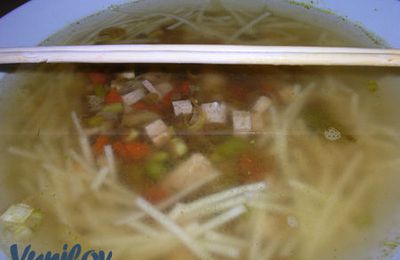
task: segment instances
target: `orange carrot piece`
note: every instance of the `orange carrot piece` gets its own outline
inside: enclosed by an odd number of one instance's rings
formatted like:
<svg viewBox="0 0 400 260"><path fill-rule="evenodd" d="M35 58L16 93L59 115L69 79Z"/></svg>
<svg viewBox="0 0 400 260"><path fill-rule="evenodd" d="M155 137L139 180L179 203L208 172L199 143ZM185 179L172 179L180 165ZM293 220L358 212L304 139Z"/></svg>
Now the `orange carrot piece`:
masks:
<svg viewBox="0 0 400 260"><path fill-rule="evenodd" d="M152 185L146 189L143 195L147 200L153 203L158 203L166 199L169 195L169 193L160 185Z"/></svg>
<svg viewBox="0 0 400 260"><path fill-rule="evenodd" d="M149 145L145 143L139 142L131 142L125 144L125 147L128 159L137 161L140 160L144 159L149 155L151 150Z"/></svg>
<svg viewBox="0 0 400 260"><path fill-rule="evenodd" d="M108 104L113 103L118 103L122 102L122 99L120 95L116 89L111 89L108 93L105 98L105 102Z"/></svg>
<svg viewBox="0 0 400 260"><path fill-rule="evenodd" d="M109 79L109 76L105 73L96 72L93 72L89 73L89 78L91 82L91 83L96 84L102 85L107 83Z"/></svg>
<svg viewBox="0 0 400 260"><path fill-rule="evenodd" d="M190 84L187 82L183 83L180 87L180 90L181 94L185 96L189 96L190 94Z"/></svg>
<svg viewBox="0 0 400 260"><path fill-rule="evenodd" d="M134 109L137 110L142 110L147 109L147 105L146 103L142 101L139 101L130 106Z"/></svg>
<svg viewBox="0 0 400 260"><path fill-rule="evenodd" d="M98 136L95 141L93 145L92 144L92 149L95 155L97 156L103 153L104 151L104 146L108 145L110 142L108 137L106 136Z"/></svg>
<svg viewBox="0 0 400 260"><path fill-rule="evenodd" d="M122 141L117 141L112 144L112 147L116 155L120 157L125 159L127 156L127 152L125 148L124 143L120 142Z"/></svg>
<svg viewBox="0 0 400 260"><path fill-rule="evenodd" d="M137 161L145 159L150 153L151 152L150 145L140 142L134 142L124 143L120 141L117 141L113 143L113 148L117 156L127 161Z"/></svg>

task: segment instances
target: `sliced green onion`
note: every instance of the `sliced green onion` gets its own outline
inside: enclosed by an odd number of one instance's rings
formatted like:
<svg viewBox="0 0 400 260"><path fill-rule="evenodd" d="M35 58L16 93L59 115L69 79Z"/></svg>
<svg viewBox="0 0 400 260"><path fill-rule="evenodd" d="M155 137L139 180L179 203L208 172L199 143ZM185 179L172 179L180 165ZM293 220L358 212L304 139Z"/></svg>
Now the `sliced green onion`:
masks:
<svg viewBox="0 0 400 260"><path fill-rule="evenodd" d="M99 85L98 85L94 87L94 92L96 96L101 97L105 97L107 93L107 91L103 86Z"/></svg>
<svg viewBox="0 0 400 260"><path fill-rule="evenodd" d="M219 157L227 158L231 158L238 155L248 148L248 142L244 139L236 137L231 137L223 143L217 146L215 152Z"/></svg>
<svg viewBox="0 0 400 260"><path fill-rule="evenodd" d="M147 176L154 180L158 180L166 173L167 169L166 164L163 162L155 161L151 161L146 164L145 168Z"/></svg>
<svg viewBox="0 0 400 260"><path fill-rule="evenodd" d="M379 86L377 82L373 80L369 80L371 81L368 81L367 86L367 88L369 91L374 93L375 92L378 90L378 86Z"/></svg>
<svg viewBox="0 0 400 260"><path fill-rule="evenodd" d="M103 117L99 115L96 115L94 116L90 118L89 118L87 122L89 126L94 127L100 126L104 122L104 118Z"/></svg>
<svg viewBox="0 0 400 260"><path fill-rule="evenodd" d="M111 103L113 104L109 104L103 107L102 111L105 112L118 113L123 112L124 108L122 104L123 103Z"/></svg>
<svg viewBox="0 0 400 260"><path fill-rule="evenodd" d="M179 138L175 138L171 140L171 152L178 157L180 157L186 154L188 150L187 146L183 140Z"/></svg>

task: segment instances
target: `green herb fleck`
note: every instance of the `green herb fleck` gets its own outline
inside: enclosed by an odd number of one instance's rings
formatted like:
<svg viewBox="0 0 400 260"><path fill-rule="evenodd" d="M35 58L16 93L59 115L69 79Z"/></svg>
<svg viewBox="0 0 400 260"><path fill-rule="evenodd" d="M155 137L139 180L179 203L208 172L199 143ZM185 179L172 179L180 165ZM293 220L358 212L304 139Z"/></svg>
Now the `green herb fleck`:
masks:
<svg viewBox="0 0 400 260"><path fill-rule="evenodd" d="M369 82L368 80L367 87L368 91L373 92L371 93L375 93L378 89L378 83L376 81L370 80Z"/></svg>

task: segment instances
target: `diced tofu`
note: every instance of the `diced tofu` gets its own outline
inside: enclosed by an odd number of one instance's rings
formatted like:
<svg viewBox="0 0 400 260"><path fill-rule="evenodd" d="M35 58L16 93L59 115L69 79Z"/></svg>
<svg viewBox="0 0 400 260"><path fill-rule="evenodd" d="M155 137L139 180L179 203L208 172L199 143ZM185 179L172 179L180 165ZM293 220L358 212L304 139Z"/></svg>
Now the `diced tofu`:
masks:
<svg viewBox="0 0 400 260"><path fill-rule="evenodd" d="M262 113L268 110L272 103L271 99L265 96L262 96L258 98L252 108L253 111L258 113Z"/></svg>
<svg viewBox="0 0 400 260"><path fill-rule="evenodd" d="M143 86L151 93L154 93L161 97L162 95L155 87L150 81L146 80L142 81Z"/></svg>
<svg viewBox="0 0 400 260"><path fill-rule="evenodd" d="M191 114L193 110L193 108L192 104L190 100L181 100L177 101L173 101L172 103L175 115L178 116L182 114L183 115Z"/></svg>
<svg viewBox="0 0 400 260"><path fill-rule="evenodd" d="M156 85L152 84L149 80L145 80L143 81L142 82L143 86L151 93L154 93L161 97L163 97L172 90L172 86L170 83L166 82L160 83Z"/></svg>
<svg viewBox="0 0 400 260"><path fill-rule="evenodd" d="M126 106L130 106L130 105L134 104L140 100L145 97L145 91L142 89L138 89L122 96L123 101Z"/></svg>
<svg viewBox="0 0 400 260"><path fill-rule="evenodd" d="M213 102L211 103L206 103L201 105L201 108L204 113L206 117L207 122L212 123L226 123L227 119L226 113L227 113L226 105L222 103L217 102Z"/></svg>
<svg viewBox="0 0 400 260"><path fill-rule="evenodd" d="M136 78L135 77L135 72L133 71L126 71L128 72L123 72L118 74L118 77L125 79L129 79L128 80Z"/></svg>
<svg viewBox="0 0 400 260"><path fill-rule="evenodd" d="M212 175L219 175L219 171L214 168L209 160L201 154L197 153L190 156L187 160L182 163L174 170L168 175L162 184L167 190L174 192L179 191L189 186L208 178L212 177Z"/></svg>
<svg viewBox="0 0 400 260"><path fill-rule="evenodd" d="M235 133L244 133L249 132L252 128L252 121L250 112L246 111L233 111L232 114L233 128Z"/></svg>
<svg viewBox="0 0 400 260"><path fill-rule="evenodd" d="M146 133L155 145L160 146L164 144L170 139L171 135L167 126L161 119L157 119L151 123L146 126L145 129Z"/></svg>

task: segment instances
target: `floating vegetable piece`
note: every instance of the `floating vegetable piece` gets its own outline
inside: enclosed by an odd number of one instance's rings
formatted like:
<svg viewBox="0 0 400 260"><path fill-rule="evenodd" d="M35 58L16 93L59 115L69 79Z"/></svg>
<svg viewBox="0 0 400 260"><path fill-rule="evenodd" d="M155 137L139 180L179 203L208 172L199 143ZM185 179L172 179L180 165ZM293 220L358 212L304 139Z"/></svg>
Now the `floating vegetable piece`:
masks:
<svg viewBox="0 0 400 260"><path fill-rule="evenodd" d="M14 241L18 241L26 239L32 236L35 229L42 221L44 216L43 213L36 209L35 209L28 205L23 203L20 203L15 205L10 206L0 217L1 230L2 234L2 238L10 239Z"/></svg>
<svg viewBox="0 0 400 260"><path fill-rule="evenodd" d="M180 157L186 154L188 150L186 143L181 139L179 138L173 138L170 143L171 144L171 148L170 149L173 154L178 157Z"/></svg>
<svg viewBox="0 0 400 260"><path fill-rule="evenodd" d="M160 146L166 143L169 139L171 135L169 130L166 124L161 119L157 119L151 123L146 126L145 125L145 129L146 133L155 145Z"/></svg>
<svg viewBox="0 0 400 260"><path fill-rule="evenodd" d="M141 142L131 142L125 143L118 141L113 143L113 148L116 154L122 158L127 161L139 161L144 159L150 154L151 150L149 145L145 143Z"/></svg>
<svg viewBox="0 0 400 260"><path fill-rule="evenodd" d="M169 159L168 153L164 152L158 152L151 156L150 160L146 163L145 167L146 173L150 178L154 180L158 180L163 177L164 174L166 174L167 168L168 159Z"/></svg>
<svg viewBox="0 0 400 260"><path fill-rule="evenodd" d="M373 80L369 80L371 81L368 81L367 86L368 91L373 92L373 93L377 91L379 86L377 82Z"/></svg>
<svg viewBox="0 0 400 260"><path fill-rule="evenodd" d="M150 81L146 80L145 79L142 83L145 88L151 93L157 94L157 95L161 97L161 94Z"/></svg>
<svg viewBox="0 0 400 260"><path fill-rule="evenodd" d="M135 126L139 126L145 124L146 124L159 118L159 115L153 112L147 111L132 111L134 112L127 113L123 115L122 120L122 126L129 127Z"/></svg>
<svg viewBox="0 0 400 260"><path fill-rule="evenodd" d="M236 137L230 137L230 138L221 144L219 144L216 148L214 152L213 157L217 157L222 159L226 159L234 157L238 155L244 151L248 148L248 143L249 142L244 139Z"/></svg>
<svg viewBox="0 0 400 260"><path fill-rule="evenodd" d="M174 111L175 116L184 115L192 114L193 108L192 104L190 100L180 100L176 101L173 101L172 103Z"/></svg>
<svg viewBox="0 0 400 260"><path fill-rule="evenodd" d="M101 126L103 124L104 120L104 118L100 115L96 115L94 116L89 118L87 122L88 125L92 127L94 127Z"/></svg>
<svg viewBox="0 0 400 260"><path fill-rule="evenodd" d="M113 113L120 113L124 111L124 107L123 107L122 103L112 103L107 105L102 108L102 112Z"/></svg>
<svg viewBox="0 0 400 260"><path fill-rule="evenodd" d="M189 121L188 130L194 131L198 131L202 129L204 126L206 122L206 116L204 112L200 109L195 109L193 115Z"/></svg>
<svg viewBox="0 0 400 260"><path fill-rule="evenodd" d="M132 141L138 138L140 134L140 132L136 129L131 129L127 135L124 140L128 142Z"/></svg>
<svg viewBox="0 0 400 260"><path fill-rule="evenodd" d="M106 96L107 92L107 90L101 85L98 85L94 86L94 92L97 97L105 98L104 97Z"/></svg>
<svg viewBox="0 0 400 260"><path fill-rule="evenodd" d="M185 82L181 84L179 88L180 93L185 96L189 96L191 91L191 87L189 83L187 82Z"/></svg>
<svg viewBox="0 0 400 260"><path fill-rule="evenodd" d="M202 181L209 178L218 176L220 174L207 158L201 154L197 153L193 154L170 173L168 175L163 182L162 185L167 191L172 192L177 192L184 189L186 187Z"/></svg>
<svg viewBox="0 0 400 260"><path fill-rule="evenodd" d="M246 111L242 111L236 110L232 112L232 116L233 128L235 134L244 134L250 132L250 131L252 128L252 121L250 112Z"/></svg>
<svg viewBox="0 0 400 260"><path fill-rule="evenodd" d="M201 108L204 113L206 117L207 122L212 123L226 123L227 119L227 109L225 104L218 102L213 102L211 103L206 103L201 105Z"/></svg>
<svg viewBox="0 0 400 260"><path fill-rule="evenodd" d="M138 89L122 96L122 99L125 105L130 106L134 104L140 100L145 97L145 93L143 89Z"/></svg>
<svg viewBox="0 0 400 260"><path fill-rule="evenodd" d="M122 102L122 99L120 95L116 89L111 89L108 93L105 98L105 102L108 104L114 103L118 103Z"/></svg>
<svg viewBox="0 0 400 260"><path fill-rule="evenodd" d="M135 76L136 76L134 71L128 71L120 73L119 73L117 77L120 78L126 79L130 80L135 78Z"/></svg>
<svg viewBox="0 0 400 260"><path fill-rule="evenodd" d="M169 192L164 188L160 185L153 185L147 188L146 189L144 193L144 197L149 201L153 203L158 203L164 200L169 196Z"/></svg>
<svg viewBox="0 0 400 260"><path fill-rule="evenodd" d="M13 205L8 208L0 217L0 220L4 222L16 224L22 224L26 222L29 217L33 214L34 209L30 206L26 204L21 203L19 204Z"/></svg>
<svg viewBox="0 0 400 260"><path fill-rule="evenodd" d="M106 73L92 72L90 73L89 74L89 78L91 82L92 83L97 85L101 85L105 84L109 81L109 77Z"/></svg>
<svg viewBox="0 0 400 260"><path fill-rule="evenodd" d="M110 141L108 137L106 136L98 136L96 139L96 140L92 146L93 151L95 155L99 155L104 153L104 147L110 143Z"/></svg>

